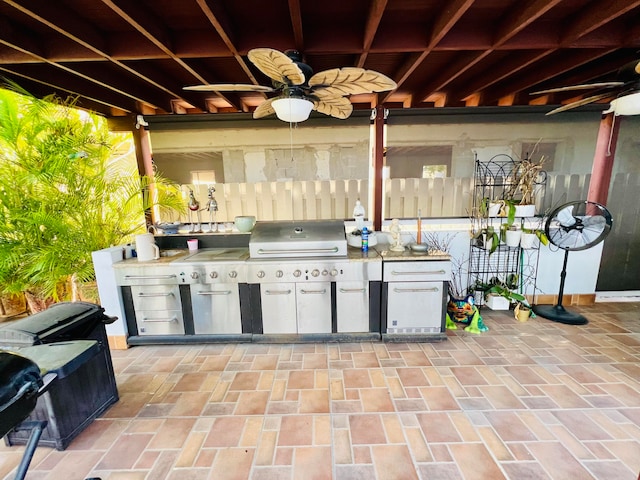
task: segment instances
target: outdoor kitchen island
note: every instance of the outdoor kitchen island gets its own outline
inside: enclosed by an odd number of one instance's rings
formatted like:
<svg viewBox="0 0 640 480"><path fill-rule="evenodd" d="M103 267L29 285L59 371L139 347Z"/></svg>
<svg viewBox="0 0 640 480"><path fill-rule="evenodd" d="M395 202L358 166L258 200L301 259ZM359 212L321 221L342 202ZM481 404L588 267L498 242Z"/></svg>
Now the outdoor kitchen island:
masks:
<svg viewBox="0 0 640 480"><path fill-rule="evenodd" d="M298 243L286 244L284 249L271 233L265 236L254 230L247 246L203 248L195 252L172 249L175 256L162 256L156 260L141 262L134 258L115 262L112 267L117 293L122 299L127 345L234 342L293 343L302 342L413 341L440 341L445 339L444 320L450 265L449 257L417 254L407 249L403 252L393 252L383 242L365 251L344 244L344 222L316 221L311 222L265 222L271 230L276 229L283 238L295 238ZM180 241L183 246L187 236L178 235Z"/></svg>

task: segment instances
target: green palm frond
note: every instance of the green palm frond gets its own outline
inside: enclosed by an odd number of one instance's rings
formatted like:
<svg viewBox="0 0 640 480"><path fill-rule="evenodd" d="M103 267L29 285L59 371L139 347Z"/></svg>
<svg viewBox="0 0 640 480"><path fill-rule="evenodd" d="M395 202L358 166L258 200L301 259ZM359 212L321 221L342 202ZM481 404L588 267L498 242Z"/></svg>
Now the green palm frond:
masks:
<svg viewBox="0 0 640 480"><path fill-rule="evenodd" d="M111 134L104 119L72 108L74 100L54 97L39 99L33 97L13 83L8 91L0 89L0 291L17 293L26 290L54 297L61 292L72 276L85 282L94 277L91 252L130 241L145 228L145 211L153 207L182 211L185 205L179 188L162 178L152 179L139 175L135 166L124 169L120 163L113 164L111 159L114 143L122 141L122 134Z"/></svg>

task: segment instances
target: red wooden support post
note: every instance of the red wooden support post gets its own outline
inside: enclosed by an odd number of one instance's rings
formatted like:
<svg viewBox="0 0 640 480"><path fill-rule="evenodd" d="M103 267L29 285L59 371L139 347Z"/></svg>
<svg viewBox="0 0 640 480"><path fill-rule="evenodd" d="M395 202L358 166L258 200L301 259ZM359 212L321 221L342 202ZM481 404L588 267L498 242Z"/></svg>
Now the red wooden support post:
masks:
<svg viewBox="0 0 640 480"><path fill-rule="evenodd" d="M603 115L598 133L587 200L605 205L607 201L614 160L620 121L622 117L615 117L613 113Z"/></svg>
<svg viewBox="0 0 640 480"><path fill-rule="evenodd" d="M374 171L373 184L374 200L373 211L373 226L375 231L380 231L382 224L383 177L384 157L384 109L382 105L378 105L376 109L376 114L374 120L374 131L373 162Z"/></svg>

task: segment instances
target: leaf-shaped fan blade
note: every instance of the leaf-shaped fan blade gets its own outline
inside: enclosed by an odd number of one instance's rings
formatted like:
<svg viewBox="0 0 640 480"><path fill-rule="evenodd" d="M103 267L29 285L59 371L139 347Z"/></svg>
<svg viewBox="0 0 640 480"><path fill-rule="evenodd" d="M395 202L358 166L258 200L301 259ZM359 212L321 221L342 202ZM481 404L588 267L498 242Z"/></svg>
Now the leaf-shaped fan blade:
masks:
<svg viewBox="0 0 640 480"><path fill-rule="evenodd" d="M242 91L267 92L271 92L275 91L273 88L266 86L247 84L207 84L205 85L201 85L189 86L183 87L184 90L197 91Z"/></svg>
<svg viewBox="0 0 640 480"><path fill-rule="evenodd" d="M329 97L325 98L321 98L314 101L314 109L319 112L339 119L345 119L349 117L353 110L353 106L347 98L343 97Z"/></svg>
<svg viewBox="0 0 640 480"><path fill-rule="evenodd" d="M286 55L280 51L268 48L251 49L248 53L248 58L259 70L269 77L278 82L287 85L302 85L305 81L305 76L297 64Z"/></svg>
<svg viewBox="0 0 640 480"><path fill-rule="evenodd" d="M313 94L323 99L329 97L336 97L357 94L386 91L397 88L397 84L390 78L378 72L354 67L344 67L323 71L313 75L309 81Z"/></svg>
<svg viewBox="0 0 640 480"><path fill-rule="evenodd" d="M582 84L555 88L538 91L529 93L532 95L554 93L568 91L581 90L585 90L597 88L612 88L622 86L624 85L624 82L600 82L602 83Z"/></svg>
<svg viewBox="0 0 640 480"><path fill-rule="evenodd" d="M253 118L256 119L262 118L275 113L272 103L277 97L275 98L268 99L259 104L253 113Z"/></svg>
<svg viewBox="0 0 640 480"><path fill-rule="evenodd" d="M555 109L545 114L546 115L550 115L568 110L604 99L612 96L612 92L607 92L609 93L605 93L592 96L570 103Z"/></svg>

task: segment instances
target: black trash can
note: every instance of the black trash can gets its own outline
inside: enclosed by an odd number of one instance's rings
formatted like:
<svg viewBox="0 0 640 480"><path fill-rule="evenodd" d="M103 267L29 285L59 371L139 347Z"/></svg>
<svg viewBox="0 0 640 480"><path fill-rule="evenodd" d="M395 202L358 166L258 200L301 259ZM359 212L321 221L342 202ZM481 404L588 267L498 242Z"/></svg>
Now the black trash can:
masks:
<svg viewBox="0 0 640 480"><path fill-rule="evenodd" d="M32 414L34 419L47 420L49 424L40 438L39 445L51 446L63 451L72 440L97 417L119 399L105 325L116 320L104 314L104 309L99 305L83 302L64 302L52 305L49 309L19 320L8 323L0 327L0 349L19 352L28 346L48 344L60 344L61 348L51 349L52 353L65 351L63 344L72 344L77 340L93 340L91 348L87 348L79 359L75 360L73 371L56 379L47 393L39 398L37 405ZM17 430L5 436L5 442L9 445L27 443L29 433Z"/></svg>

